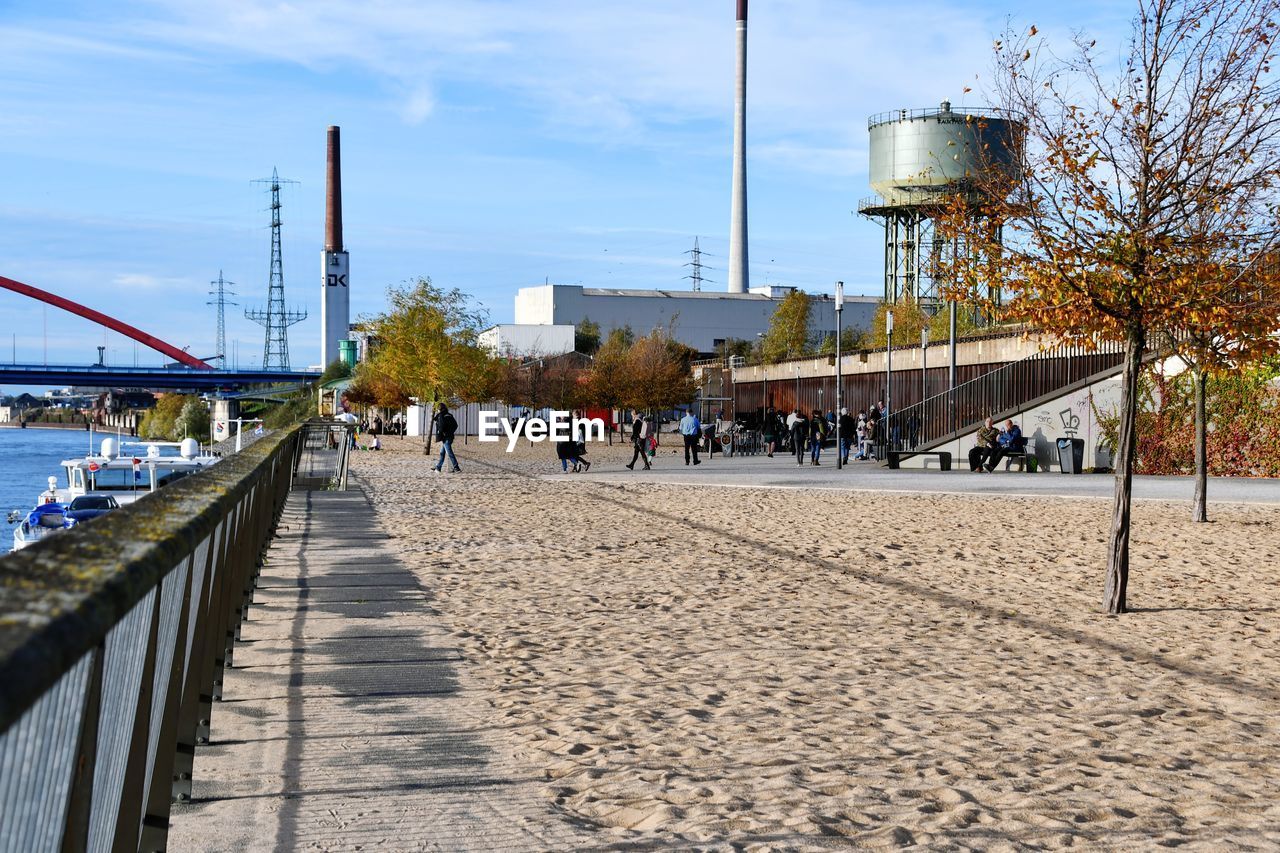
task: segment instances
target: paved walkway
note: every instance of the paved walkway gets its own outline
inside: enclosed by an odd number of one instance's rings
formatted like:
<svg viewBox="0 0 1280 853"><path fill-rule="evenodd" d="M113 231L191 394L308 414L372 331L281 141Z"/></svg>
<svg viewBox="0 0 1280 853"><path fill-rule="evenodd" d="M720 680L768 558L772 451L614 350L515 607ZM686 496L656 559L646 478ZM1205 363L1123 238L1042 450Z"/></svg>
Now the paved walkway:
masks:
<svg viewBox="0 0 1280 853"><path fill-rule="evenodd" d="M766 456L715 457L698 466L684 466L682 456L660 453L651 471L629 471L618 465L595 465L589 473L577 476L607 482L634 483L647 482L681 485L764 488L817 488L871 490L876 491L1112 498L1115 478L1109 474L1064 475L1055 471L1029 474L1001 469L991 475L968 472L966 463L947 473L936 470L890 470L878 464L854 462L842 469L836 469L834 455L827 453L819 467L797 465L794 457L780 454L771 459ZM1210 503L1280 503L1280 479L1209 478L1208 493ZM1190 502L1194 489L1192 477L1162 477L1142 476L1134 479L1134 498Z"/></svg>
<svg viewBox="0 0 1280 853"><path fill-rule="evenodd" d="M224 687L224 700L213 707L211 745L197 749L193 803L174 808L169 847L174 850L531 850L581 848L583 837L539 792L544 780L512 758L492 724L492 710L468 685L466 668L432 608L430 591L384 548L386 538L361 491L295 493L291 495Z"/></svg>

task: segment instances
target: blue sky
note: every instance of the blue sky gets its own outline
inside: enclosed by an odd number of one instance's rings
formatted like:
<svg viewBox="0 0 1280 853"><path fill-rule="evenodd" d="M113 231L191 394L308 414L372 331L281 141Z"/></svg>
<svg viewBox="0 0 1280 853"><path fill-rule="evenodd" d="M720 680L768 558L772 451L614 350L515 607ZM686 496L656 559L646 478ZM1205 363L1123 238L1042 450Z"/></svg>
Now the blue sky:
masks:
<svg viewBox="0 0 1280 853"><path fill-rule="evenodd" d="M471 0L263 2L11 2L0 2L0 274L83 302L201 355L213 355L215 317L206 293L221 269L237 285L239 307L228 309L228 341L245 367L260 361L264 333L241 312L265 304L269 253L267 199L254 180L278 172L300 182L283 193L286 300L311 313L289 336L294 366L317 362L325 127L342 126L345 238L351 255L353 314L378 312L387 286L421 275L468 292L498 321L510 321L516 288L546 281L594 286L686 288L685 252L698 235L710 265L708 290L724 288L727 249L733 69L733 0ZM852 214L867 188L867 116L887 109L930 106L947 96L958 106L979 106L993 39L1011 18L1050 33L1064 47L1073 27L1118 50L1132 10L1128 3L1084 2L1045 11L1039 4L928 1L906 4L841 0L754 0L750 24L748 134L751 279L821 291L843 278L855 292L877 295L881 258L877 226ZM90 363L105 340L110 363L133 364L134 343L79 319L0 290L0 359L40 363L66 363ZM138 363L159 364L161 356L139 348Z"/></svg>

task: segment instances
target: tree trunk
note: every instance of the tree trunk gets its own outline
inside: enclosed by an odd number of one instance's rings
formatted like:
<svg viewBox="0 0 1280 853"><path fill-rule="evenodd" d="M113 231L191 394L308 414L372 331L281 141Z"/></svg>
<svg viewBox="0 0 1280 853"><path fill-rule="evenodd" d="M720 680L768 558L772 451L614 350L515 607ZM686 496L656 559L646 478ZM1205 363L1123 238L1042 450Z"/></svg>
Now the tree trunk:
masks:
<svg viewBox="0 0 1280 853"><path fill-rule="evenodd" d="M1145 329L1136 325L1127 330L1122 392L1115 462L1115 487L1112 524L1108 549L1104 604L1108 614L1117 615L1127 611L1126 599L1128 578L1133 465L1136 455L1136 427L1138 404L1138 383L1145 340Z"/></svg>
<svg viewBox="0 0 1280 853"><path fill-rule="evenodd" d="M1196 368L1194 373L1195 393L1195 465L1193 511L1193 522L1207 522L1207 437L1206 394L1207 378L1202 369Z"/></svg>

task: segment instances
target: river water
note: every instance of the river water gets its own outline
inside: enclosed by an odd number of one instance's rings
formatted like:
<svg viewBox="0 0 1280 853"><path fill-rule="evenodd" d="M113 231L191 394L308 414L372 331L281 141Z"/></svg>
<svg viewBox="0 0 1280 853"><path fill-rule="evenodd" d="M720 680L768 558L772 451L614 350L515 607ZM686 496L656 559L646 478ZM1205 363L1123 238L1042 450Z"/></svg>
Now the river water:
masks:
<svg viewBox="0 0 1280 853"><path fill-rule="evenodd" d="M60 486L65 486L65 476L59 464L63 459L83 457L89 450L89 432L81 430L16 429L0 428L0 555L11 551L13 525L3 523L8 511L13 509L30 510L35 504L37 496L46 488L47 477L57 475ZM94 432L95 445L108 434Z"/></svg>

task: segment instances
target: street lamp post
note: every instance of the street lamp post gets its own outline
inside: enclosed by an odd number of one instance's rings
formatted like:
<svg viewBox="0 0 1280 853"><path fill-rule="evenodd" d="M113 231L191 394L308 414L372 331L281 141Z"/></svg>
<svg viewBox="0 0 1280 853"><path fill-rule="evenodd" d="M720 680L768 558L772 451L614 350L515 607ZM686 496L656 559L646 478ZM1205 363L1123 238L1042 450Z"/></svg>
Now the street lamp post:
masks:
<svg viewBox="0 0 1280 853"><path fill-rule="evenodd" d="M955 421L955 406L954 389L956 385L957 361L957 304L953 299L949 304L949 334L950 338L949 355L948 390L948 425L951 432L957 428Z"/></svg>
<svg viewBox="0 0 1280 853"><path fill-rule="evenodd" d="M917 432L923 432L925 420L925 407L924 403L927 398L927 350L930 334L928 325L921 328L921 398L920 413L917 417L918 423ZM916 440L922 438L917 435ZM912 448L916 446L913 441Z"/></svg>
<svg viewBox="0 0 1280 853"><path fill-rule="evenodd" d="M891 390L893 331L893 311L886 311L886 332L887 336L886 363L885 413L884 422L886 454L892 448L892 431L890 425L890 421L892 413Z"/></svg>
<svg viewBox="0 0 1280 853"><path fill-rule="evenodd" d="M843 281L837 281L835 285L835 304L836 324L835 363L836 427L835 431L836 447L837 469L842 469L843 449L841 430L841 425L843 407L842 390L841 337L842 333Z"/></svg>
<svg viewBox="0 0 1280 853"><path fill-rule="evenodd" d="M922 372L921 391L921 398L922 402L927 396L926 376L927 362L927 348L929 343L930 335L928 327L924 327L921 331L921 368Z"/></svg>

